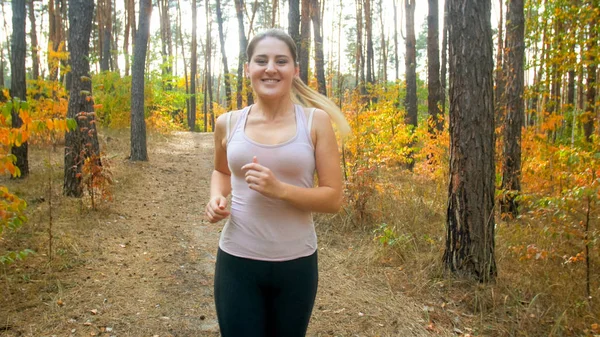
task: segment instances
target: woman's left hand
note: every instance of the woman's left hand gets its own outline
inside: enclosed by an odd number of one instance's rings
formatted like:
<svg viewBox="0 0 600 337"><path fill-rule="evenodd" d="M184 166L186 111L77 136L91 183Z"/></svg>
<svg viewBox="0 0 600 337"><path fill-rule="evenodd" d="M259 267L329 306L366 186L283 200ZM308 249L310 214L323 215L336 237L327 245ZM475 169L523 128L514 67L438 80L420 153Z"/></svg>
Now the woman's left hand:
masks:
<svg viewBox="0 0 600 337"><path fill-rule="evenodd" d="M252 163L247 164L242 167L242 170L245 171L245 179L250 189L254 190L268 197L281 199L285 192L285 187L283 183L276 178L271 170L259 164L257 159L255 156Z"/></svg>

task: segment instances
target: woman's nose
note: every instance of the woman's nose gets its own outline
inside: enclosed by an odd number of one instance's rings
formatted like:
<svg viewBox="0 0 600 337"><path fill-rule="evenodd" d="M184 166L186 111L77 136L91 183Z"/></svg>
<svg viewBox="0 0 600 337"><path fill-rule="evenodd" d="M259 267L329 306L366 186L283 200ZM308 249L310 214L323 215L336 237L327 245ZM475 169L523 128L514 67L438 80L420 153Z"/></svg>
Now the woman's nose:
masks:
<svg viewBox="0 0 600 337"><path fill-rule="evenodd" d="M274 64L275 63L271 61L267 63L266 71L269 72L271 72L275 70Z"/></svg>

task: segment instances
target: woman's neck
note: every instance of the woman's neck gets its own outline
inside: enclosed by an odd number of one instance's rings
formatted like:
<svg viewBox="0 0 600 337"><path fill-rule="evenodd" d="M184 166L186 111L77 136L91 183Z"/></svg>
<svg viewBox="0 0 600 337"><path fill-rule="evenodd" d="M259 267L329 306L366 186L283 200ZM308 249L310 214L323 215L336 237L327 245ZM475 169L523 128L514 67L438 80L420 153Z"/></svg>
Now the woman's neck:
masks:
<svg viewBox="0 0 600 337"><path fill-rule="evenodd" d="M282 99L270 100L266 100L258 98L257 99L252 109L253 112L258 112L266 118L270 119L274 119L292 111L294 111L293 107L294 105L290 97L288 96Z"/></svg>

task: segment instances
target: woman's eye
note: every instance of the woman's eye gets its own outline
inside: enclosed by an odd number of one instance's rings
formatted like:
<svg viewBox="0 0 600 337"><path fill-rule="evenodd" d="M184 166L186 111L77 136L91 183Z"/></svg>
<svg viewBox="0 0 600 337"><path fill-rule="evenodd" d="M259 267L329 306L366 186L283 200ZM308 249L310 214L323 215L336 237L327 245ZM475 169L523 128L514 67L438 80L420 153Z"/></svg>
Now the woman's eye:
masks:
<svg viewBox="0 0 600 337"><path fill-rule="evenodd" d="M287 64L287 60L279 60L278 59L277 64L282 65Z"/></svg>
<svg viewBox="0 0 600 337"><path fill-rule="evenodd" d="M267 63L266 60L258 59L260 60L255 60L256 63L262 65Z"/></svg>

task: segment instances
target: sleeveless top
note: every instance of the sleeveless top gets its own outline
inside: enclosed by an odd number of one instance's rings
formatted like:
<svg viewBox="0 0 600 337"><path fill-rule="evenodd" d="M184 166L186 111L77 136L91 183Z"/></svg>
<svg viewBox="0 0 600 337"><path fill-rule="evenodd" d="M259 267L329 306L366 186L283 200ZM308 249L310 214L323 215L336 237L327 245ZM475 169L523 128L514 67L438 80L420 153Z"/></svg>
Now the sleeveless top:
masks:
<svg viewBox="0 0 600 337"><path fill-rule="evenodd" d="M311 212L298 209L285 201L267 197L249 188L245 180L245 172L241 169L243 165L251 163L255 155L260 164L270 169L277 179L285 183L307 188L313 187L315 167L314 147L310 134L310 125L314 108L311 112L308 123L303 107L295 104L296 133L292 138L280 144L272 145L257 143L245 135L245 127L250 107L243 109L231 133L227 135L227 158L231 176L232 195L230 216L222 231L219 243L219 247L228 254L249 259L268 261L285 261L311 255L317 248L317 239ZM227 128L229 128L230 113L227 122Z"/></svg>

